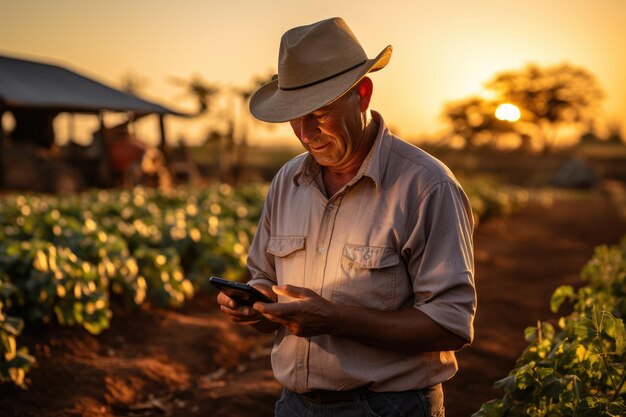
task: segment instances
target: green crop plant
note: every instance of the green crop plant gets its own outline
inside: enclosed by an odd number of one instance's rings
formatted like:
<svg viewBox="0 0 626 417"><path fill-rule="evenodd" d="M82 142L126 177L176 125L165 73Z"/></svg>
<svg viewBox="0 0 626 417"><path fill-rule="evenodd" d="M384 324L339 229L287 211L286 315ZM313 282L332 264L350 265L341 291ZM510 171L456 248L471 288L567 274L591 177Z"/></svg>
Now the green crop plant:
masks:
<svg viewBox="0 0 626 417"><path fill-rule="evenodd" d="M611 247L603 246L596 248L593 257L581 272L581 276L587 285L577 290L570 286L561 286L554 293L551 300L551 310L556 313L564 302L573 303L573 312L558 321L558 331L549 323L541 322L535 327L526 328L525 336L529 344L508 376L496 382L494 386L504 390L504 398L485 402L473 417L572 416L609 416L622 417L626 415L626 332L624 324L626 313L626 237L620 245Z"/></svg>
<svg viewBox="0 0 626 417"><path fill-rule="evenodd" d="M28 354L27 348L22 347L18 348L16 338L20 335L25 322L20 318L7 315L3 310L9 301L11 295L16 292L16 288L7 281L6 277L0 276L0 382L9 381L21 387L25 387L25 376L27 372L35 362L34 358Z"/></svg>

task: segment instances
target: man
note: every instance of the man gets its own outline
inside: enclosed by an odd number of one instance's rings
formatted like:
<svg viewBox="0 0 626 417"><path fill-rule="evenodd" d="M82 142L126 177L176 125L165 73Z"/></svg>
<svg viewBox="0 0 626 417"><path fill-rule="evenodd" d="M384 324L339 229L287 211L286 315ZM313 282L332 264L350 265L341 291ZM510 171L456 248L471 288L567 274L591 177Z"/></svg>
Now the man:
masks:
<svg viewBox="0 0 626 417"><path fill-rule="evenodd" d="M271 360L275 376L285 388L276 406L276 416L328 415L347 416L376 415L444 416L441 383L452 377L457 369L454 352L472 341L476 298L473 279L472 218L470 205L458 182L442 163L415 147L391 135L380 114L368 110L374 84L365 74L384 68L391 56L390 45L375 58L369 60L355 36L341 18L335 18L288 30L281 39L278 78L260 88L251 99L250 108L254 116L267 122L288 122L307 152L286 163L272 182L248 260L253 279L249 283L278 303L255 303L253 308L239 306L222 292L217 297L222 310L238 323L248 324L267 332L277 331Z"/></svg>

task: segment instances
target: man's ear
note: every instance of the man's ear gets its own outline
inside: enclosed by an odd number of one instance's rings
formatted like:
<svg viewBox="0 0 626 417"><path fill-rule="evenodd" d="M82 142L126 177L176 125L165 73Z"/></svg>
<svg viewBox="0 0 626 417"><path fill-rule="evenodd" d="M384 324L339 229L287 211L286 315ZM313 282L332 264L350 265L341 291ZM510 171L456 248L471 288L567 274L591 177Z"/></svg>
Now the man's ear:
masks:
<svg viewBox="0 0 626 417"><path fill-rule="evenodd" d="M373 84L370 78L365 77L357 84L356 89L359 96L360 111L364 112L368 109L370 101L373 91Z"/></svg>

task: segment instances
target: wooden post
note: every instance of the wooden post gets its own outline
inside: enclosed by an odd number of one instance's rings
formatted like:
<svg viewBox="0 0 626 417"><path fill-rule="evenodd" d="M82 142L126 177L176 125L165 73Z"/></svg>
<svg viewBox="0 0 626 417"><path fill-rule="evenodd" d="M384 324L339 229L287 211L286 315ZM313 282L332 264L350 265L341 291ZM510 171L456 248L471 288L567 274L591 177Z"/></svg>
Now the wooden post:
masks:
<svg viewBox="0 0 626 417"><path fill-rule="evenodd" d="M159 120L160 138L160 142L159 147L163 155L164 156L165 156L166 140L166 134L164 120L165 115L163 114L159 114Z"/></svg>
<svg viewBox="0 0 626 417"><path fill-rule="evenodd" d="M75 142L76 135L75 134L75 113L67 113L68 117L68 142Z"/></svg>
<svg viewBox="0 0 626 417"><path fill-rule="evenodd" d="M100 154L100 160L98 170L98 175L99 177L97 181L101 187L109 187L113 185L113 180L111 162L108 151L105 135L105 130L106 128L104 120L104 112L100 111L97 114L99 122L99 134L93 139L99 141L98 147Z"/></svg>
<svg viewBox="0 0 626 417"><path fill-rule="evenodd" d="M105 130L104 115L102 111L101 110L98 114L99 126L99 137L100 143L104 151L106 149Z"/></svg>

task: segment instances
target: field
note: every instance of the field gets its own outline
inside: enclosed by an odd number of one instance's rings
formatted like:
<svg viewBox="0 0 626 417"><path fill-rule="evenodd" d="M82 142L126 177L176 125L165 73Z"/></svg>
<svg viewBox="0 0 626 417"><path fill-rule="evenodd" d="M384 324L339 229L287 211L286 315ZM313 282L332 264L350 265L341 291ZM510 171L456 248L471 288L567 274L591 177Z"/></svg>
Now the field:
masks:
<svg viewBox="0 0 626 417"><path fill-rule="evenodd" d="M129 196L126 205L107 203L121 197L102 194L93 196L100 204L91 204L92 220L104 213L125 220L121 223L87 222L80 210L72 214L75 205L45 200L48 205L58 204L59 217L67 217L67 228L74 230L71 218L80 218L82 223L90 225L85 232L80 224L75 229L103 243L118 242L118 258L80 252L88 249L74 233L55 233L54 222L35 216L49 235L32 235L57 247L69 247L92 267L76 261L67 266L72 270L107 269L106 264L122 257L128 266L137 261L122 277L102 272L108 281L95 283L98 298L90 301L73 293L82 280L62 282L74 296L71 311L28 307L42 305L40 287L29 300L29 286L17 289L21 297L12 297L15 312L25 317L38 311L39 319L29 319L16 342L38 361L26 375L27 391L8 382L0 386L0 408L3 416L141 416L155 415L270 416L280 388L272 376L268 357L272 338L232 324L216 310L214 295L203 286L202 277L212 268L232 277L245 277L245 248L235 244L249 239L257 213L250 209L262 199L263 187L241 192L218 187L194 196L193 204L183 204L184 210L165 210L172 201L189 202L188 195L179 194L163 197L144 190ZM560 284L580 285L578 275L597 245L617 243L626 230L626 223L615 201L603 190L581 193L529 192L515 188L504 188L496 192L492 183L465 183L481 221L475 235L477 284L479 299L475 344L459 353L460 373L445 385L447 416L464 417L476 412L484 401L502 397L502 392L492 388L493 383L507 375L526 346L523 330L541 320L554 322L558 316L550 311L550 296ZM35 273L23 274L32 279L50 271L51 247L44 245L31 252ZM12 214L27 221L44 200L31 196L4 207L18 207L20 214ZM25 228L15 231L5 216L4 249L11 240L24 240ZM163 215L153 215L154 225L135 221L156 210L152 203L163 210ZM104 314L82 314L89 302ZM198 256L218 253L217 247L229 249L224 253L198 261ZM140 284L142 278L156 275L161 278ZM62 299L55 287L48 297ZM217 243L217 235L234 237ZM211 224L222 233L209 234ZM133 224L134 230L127 230L123 224ZM167 259L158 258L160 253L168 253ZM104 246L106 254L116 248ZM76 302L83 305L76 314ZM161 239L148 239L159 234ZM116 281L122 288L114 289Z"/></svg>

